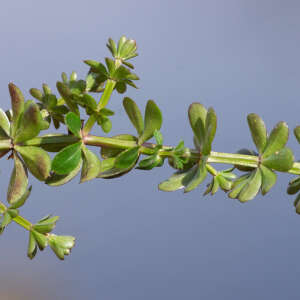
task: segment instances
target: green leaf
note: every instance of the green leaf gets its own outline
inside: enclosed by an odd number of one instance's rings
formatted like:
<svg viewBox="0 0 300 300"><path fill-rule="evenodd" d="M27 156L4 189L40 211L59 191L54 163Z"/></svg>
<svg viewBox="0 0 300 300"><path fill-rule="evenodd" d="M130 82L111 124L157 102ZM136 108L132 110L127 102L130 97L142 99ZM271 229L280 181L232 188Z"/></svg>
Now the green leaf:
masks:
<svg viewBox="0 0 300 300"><path fill-rule="evenodd" d="M10 123L8 118L5 112L0 108L0 137L3 138L8 138L10 134Z"/></svg>
<svg viewBox="0 0 300 300"><path fill-rule="evenodd" d="M11 176L8 189L7 195L7 199L8 203L13 204L19 200L24 194L26 190L28 183L28 175L27 170L24 164L16 152L14 152L14 167Z"/></svg>
<svg viewBox="0 0 300 300"><path fill-rule="evenodd" d="M163 144L163 138L162 134L159 130L155 130L154 133L154 137L156 141L157 145L162 146Z"/></svg>
<svg viewBox="0 0 300 300"><path fill-rule="evenodd" d="M195 165L187 174L187 175L184 180L186 181L184 193L189 192L193 190L200 184L205 180L207 174L206 165L206 159L205 161L204 159L199 162L199 165Z"/></svg>
<svg viewBox="0 0 300 300"><path fill-rule="evenodd" d="M114 58L115 57L117 56L117 50L115 42L110 38L109 38L107 46Z"/></svg>
<svg viewBox="0 0 300 300"><path fill-rule="evenodd" d="M39 133L41 129L42 117L40 113L40 111L36 103L32 101L27 101L25 105L24 113L20 119L19 124L16 130L16 133L14 139L14 141L17 145L17 143L21 143L31 139L37 136Z"/></svg>
<svg viewBox="0 0 300 300"><path fill-rule="evenodd" d="M34 230L31 231L31 232L38 246L41 251L45 249L46 248L48 244L48 240L46 236L45 235L38 232Z"/></svg>
<svg viewBox="0 0 300 300"><path fill-rule="evenodd" d="M107 158L114 157L115 157L123 151L125 150L123 149L116 148L102 147L101 150L101 157L105 159ZM112 137L115 139L127 141L137 142L137 138L132 135L126 134L123 134L114 136Z"/></svg>
<svg viewBox="0 0 300 300"><path fill-rule="evenodd" d="M231 198L237 198L241 191L248 182L248 181L250 174L248 173L242 176L241 176L233 182L232 189L228 195Z"/></svg>
<svg viewBox="0 0 300 300"><path fill-rule="evenodd" d="M25 163L29 170L38 180L43 181L50 175L51 165L51 159L48 153L44 150L38 147L34 146L15 146L15 148L21 155Z"/></svg>
<svg viewBox="0 0 300 300"><path fill-rule="evenodd" d="M203 143L203 147L202 151L203 155L209 155L211 151L211 146L215 136L217 125L217 118L214 110L212 109L214 108L209 108L209 109L206 116L205 123L205 135Z"/></svg>
<svg viewBox="0 0 300 300"><path fill-rule="evenodd" d="M54 173L51 174L47 179L45 182L47 185L52 186L58 186L63 185L67 183L73 179L79 172L81 168L82 164L82 160L80 157L80 160L76 168L67 174L61 175Z"/></svg>
<svg viewBox="0 0 300 300"><path fill-rule="evenodd" d="M28 198L31 192L32 188L32 186L30 186L21 197L10 206L10 209L15 209L19 208L24 205L24 204Z"/></svg>
<svg viewBox="0 0 300 300"><path fill-rule="evenodd" d="M123 101L123 105L126 112L131 122L136 129L139 136L141 136L144 130L144 125L142 115L138 107L134 101L128 97L125 97Z"/></svg>
<svg viewBox="0 0 300 300"><path fill-rule="evenodd" d="M120 57L121 57L121 54L122 48L124 45L127 39L125 36L121 36L121 38L119 40L117 48L117 56Z"/></svg>
<svg viewBox="0 0 300 300"><path fill-rule="evenodd" d="M277 178L277 175L271 170L263 165L260 165L260 167L262 178L261 192L263 196L264 195L268 193L268 192L276 182Z"/></svg>
<svg viewBox="0 0 300 300"><path fill-rule="evenodd" d="M66 134L54 133L52 134L47 134L40 136L45 142L45 144L41 144L40 147L48 152L58 152L64 148L69 145L69 142L62 143L61 140L64 140L64 137L68 136ZM78 141L78 139L74 137L74 142L77 141ZM53 138L56 137L57 139L57 140ZM23 144L27 145L26 142Z"/></svg>
<svg viewBox="0 0 300 300"><path fill-rule="evenodd" d="M75 238L71 236L58 236L54 234L50 234L48 240L50 246L53 251L59 259L64 260L64 256L67 255L69 255L72 248L74 247L75 243Z"/></svg>
<svg viewBox="0 0 300 300"><path fill-rule="evenodd" d="M73 112L69 112L66 116L65 118L65 122L69 130L76 136L80 138L81 136L80 132L81 128L81 121L79 116Z"/></svg>
<svg viewBox="0 0 300 300"><path fill-rule="evenodd" d="M85 181L91 180L97 177L101 170L101 163L98 157L91 151L84 146L82 148L82 154L83 164L82 168L81 175L80 183L87 182Z"/></svg>
<svg viewBox="0 0 300 300"><path fill-rule="evenodd" d="M135 165L136 162L135 162L130 166L126 169L122 169L118 168L115 167L116 158L114 157L112 157L101 161L101 168L100 172L97 177L98 178L102 178L107 179L116 178L124 175L130 171Z"/></svg>
<svg viewBox="0 0 300 300"><path fill-rule="evenodd" d="M17 129L18 127L19 120L24 110L24 97L20 89L12 83L10 83L9 86L9 90L11 98L12 112L12 120L10 136L14 137Z"/></svg>
<svg viewBox="0 0 300 300"><path fill-rule="evenodd" d="M54 158L52 162L52 171L60 175L68 174L76 168L80 162L81 158L81 146L82 142L78 142L76 143L68 146L61 150Z"/></svg>
<svg viewBox="0 0 300 300"><path fill-rule="evenodd" d="M155 130L160 130L162 123L162 116L161 112L158 107L153 100L149 100L147 103L145 111L144 128L144 130L142 134L139 139L139 144L142 144L153 136Z"/></svg>
<svg viewBox="0 0 300 300"><path fill-rule="evenodd" d="M231 190L233 181L223 176L224 175L220 172L216 177L217 181L218 179L219 184L222 189L222 190L227 191Z"/></svg>
<svg viewBox="0 0 300 300"><path fill-rule="evenodd" d="M274 128L270 134L269 138L268 138L266 146L263 153L262 158L264 159L278 151L282 149L285 145L287 143L289 132L287 124L284 122L279 122Z"/></svg>
<svg viewBox="0 0 300 300"><path fill-rule="evenodd" d="M246 184L242 189L238 196L239 201L242 202L246 202L254 198L257 194L258 193L262 183L262 177L261 172L259 168L258 168L254 171L252 171L252 173L248 179Z"/></svg>
<svg viewBox="0 0 300 300"><path fill-rule="evenodd" d="M59 218L58 216L51 217L51 215L50 215L45 218L41 219L38 223L33 225L32 228L38 232L42 234L45 234L50 232L54 229Z"/></svg>
<svg viewBox="0 0 300 300"><path fill-rule="evenodd" d="M252 137L254 143L260 155L261 154L262 154L266 146L267 140L267 133L266 129L265 124L263 121L257 114L252 113L247 116L247 118L249 127Z"/></svg>
<svg viewBox="0 0 300 300"><path fill-rule="evenodd" d="M267 167L278 171L285 172L291 169L293 165L294 160L294 156L292 150L286 147L266 157L263 156L262 160L262 164Z"/></svg>
<svg viewBox="0 0 300 300"><path fill-rule="evenodd" d="M67 105L70 109L70 110L74 112L75 114L80 115L79 110L77 105L72 99L72 92L66 83L58 82L56 84L57 89Z"/></svg>
<svg viewBox="0 0 300 300"><path fill-rule="evenodd" d="M133 164L135 164L139 156L139 146L138 146L126 150L120 153L117 157L115 163L115 167L119 169L126 169L130 168Z"/></svg>
<svg viewBox="0 0 300 300"><path fill-rule="evenodd" d="M300 214L300 200L299 202L300 198L300 193L299 193L296 198L294 202L294 205L296 209L296 213L299 214Z"/></svg>
<svg viewBox="0 0 300 300"><path fill-rule="evenodd" d="M300 126L296 126L298 127L294 128L294 134L299 144L300 142Z"/></svg>
<svg viewBox="0 0 300 300"><path fill-rule="evenodd" d="M190 124L196 138L199 149L202 147L204 141L205 135L205 126L207 111L203 105L199 103L192 103L189 107L188 113L189 117Z"/></svg>
<svg viewBox="0 0 300 300"><path fill-rule="evenodd" d="M125 59L130 55L134 53L135 53L136 49L136 41L132 39L127 39L121 48L119 54L121 58Z"/></svg>
<svg viewBox="0 0 300 300"><path fill-rule="evenodd" d="M34 88L31 88L29 91L29 92L31 95L31 96L40 101L42 101L43 97L43 93L38 89Z"/></svg>
<svg viewBox="0 0 300 300"><path fill-rule="evenodd" d="M187 173L188 172L176 172L168 179L160 183L158 187L160 189L158 190L169 192L175 191L181 189L185 187L184 183L184 179Z"/></svg>
<svg viewBox="0 0 300 300"><path fill-rule="evenodd" d="M291 195L296 194L300 189L300 177L296 177L296 178L289 182L289 185L287 189L287 193Z"/></svg>
<svg viewBox="0 0 300 300"><path fill-rule="evenodd" d="M35 256L37 252L37 246L36 241L32 233L32 231L30 231L29 234L29 241L28 245L27 256L31 259L33 259Z"/></svg>

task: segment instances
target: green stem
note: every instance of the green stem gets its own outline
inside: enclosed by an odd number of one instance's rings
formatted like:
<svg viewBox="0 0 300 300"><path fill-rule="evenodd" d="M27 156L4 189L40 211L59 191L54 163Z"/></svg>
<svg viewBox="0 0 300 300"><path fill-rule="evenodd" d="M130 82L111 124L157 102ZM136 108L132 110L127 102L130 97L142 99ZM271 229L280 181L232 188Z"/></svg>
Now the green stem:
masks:
<svg viewBox="0 0 300 300"><path fill-rule="evenodd" d="M19 225L27 230L31 230L32 223L27 220L21 216L18 216L12 219L12 220ZM4 214L7 208L1 201L0 203L0 213L3 214Z"/></svg>
<svg viewBox="0 0 300 300"><path fill-rule="evenodd" d="M212 151L208 157L207 163L218 163L251 167L257 167L259 162L257 156L248 155L217 152ZM120 149L129 149L137 146L136 141L129 141L108 137L101 137L92 135L84 136L83 141L86 145L100 147L106 147ZM62 135L56 136L38 137L24 143L24 145L37 146L51 144L62 144L66 145L72 144L78 141L78 138L70 135ZM140 149L140 154L150 155L154 153L156 144L150 143L144 143ZM185 156L191 160L196 162L200 156L197 150L187 148ZM170 150L174 148L170 146L163 146L159 153L162 157L170 157L174 154ZM294 162L293 166L287 173L300 175L300 162Z"/></svg>
<svg viewBox="0 0 300 300"><path fill-rule="evenodd" d="M106 83L105 88L102 94L96 110L96 112L98 112L108 104L110 98L116 84L116 83L114 80L108 79ZM96 119L97 113L93 114L92 114L87 121L83 129L83 134L84 136L88 134L90 132L96 121Z"/></svg>

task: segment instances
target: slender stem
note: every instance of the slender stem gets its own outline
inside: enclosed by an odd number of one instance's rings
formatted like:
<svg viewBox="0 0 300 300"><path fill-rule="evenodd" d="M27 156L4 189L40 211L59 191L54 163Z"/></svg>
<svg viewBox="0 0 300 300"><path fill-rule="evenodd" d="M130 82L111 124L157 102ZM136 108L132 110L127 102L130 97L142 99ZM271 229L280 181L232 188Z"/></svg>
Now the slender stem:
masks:
<svg viewBox="0 0 300 300"><path fill-rule="evenodd" d="M257 167L259 163L257 156L230 153L214 152L212 151L208 157L207 163L218 163L251 167ZM110 137L103 137L91 135L83 136L83 141L86 145L100 147L106 147L120 149L127 149L138 146L135 141L128 141ZM36 146L45 145L61 144L66 145L72 144L78 141L79 139L71 135L54 135L52 136L38 137L24 143L24 145ZM140 149L140 154L150 155L154 153L156 144L150 143L144 143ZM187 148L185 155L188 158L193 161L197 161L200 156L197 150ZM172 151L173 147L169 146L163 146L159 153L162 156L167 158L173 156ZM300 162L294 162L293 167L286 173L296 174L300 175Z"/></svg>
<svg viewBox="0 0 300 300"><path fill-rule="evenodd" d="M26 219L21 216L17 216L11 220L13 220L13 221L19 225L27 230L31 230L32 223L30 222ZM7 208L1 201L0 203L0 213L3 214L4 214Z"/></svg>
<svg viewBox="0 0 300 300"><path fill-rule="evenodd" d="M96 112L98 112L108 104L110 98L116 84L116 83L114 80L110 79L108 79L106 83L105 88L102 94L96 110ZM87 121L83 129L83 134L84 136L88 134L91 130L96 121L96 113L94 114L92 114Z"/></svg>

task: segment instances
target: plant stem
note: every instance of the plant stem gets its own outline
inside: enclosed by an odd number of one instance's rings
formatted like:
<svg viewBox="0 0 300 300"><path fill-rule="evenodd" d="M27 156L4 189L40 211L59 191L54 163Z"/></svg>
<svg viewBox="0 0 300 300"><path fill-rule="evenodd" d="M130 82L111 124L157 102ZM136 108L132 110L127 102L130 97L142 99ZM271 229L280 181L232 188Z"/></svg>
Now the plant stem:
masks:
<svg viewBox="0 0 300 300"><path fill-rule="evenodd" d="M232 153L213 152L213 150L208 157L207 163L218 163L251 167L257 167L259 162L257 156ZM83 142L87 145L91 146L111 148L122 149L127 149L138 146L135 141L128 141L110 137L103 137L91 135L88 135L83 137ZM57 136L53 136L37 137L24 143L24 145L33 146L60 144L67 145L77 142L79 139L71 135L61 135ZM156 144L150 143L144 143L140 149L140 153L146 155L150 155L154 153ZM196 162L200 156L197 150L187 148L185 155L191 160ZM167 158L173 156L172 151L173 147L169 146L163 146L159 153L162 156ZM292 167L287 173L300 175L300 163L295 161ZM0 141L5 143L6 140Z"/></svg>
<svg viewBox="0 0 300 300"><path fill-rule="evenodd" d="M32 223L27 220L21 216L20 217L19 215L12 219L12 220L19 225L29 231L30 230L31 230ZM4 214L7 208L1 201L0 203L0 213L3 214Z"/></svg>
<svg viewBox="0 0 300 300"><path fill-rule="evenodd" d="M110 79L108 79L106 83L105 88L102 94L96 110L96 112L98 112L108 104L110 98L116 83L114 80ZM97 113L93 114L92 114L87 121L83 129L83 134L84 136L88 134L91 130L96 121L96 119Z"/></svg>

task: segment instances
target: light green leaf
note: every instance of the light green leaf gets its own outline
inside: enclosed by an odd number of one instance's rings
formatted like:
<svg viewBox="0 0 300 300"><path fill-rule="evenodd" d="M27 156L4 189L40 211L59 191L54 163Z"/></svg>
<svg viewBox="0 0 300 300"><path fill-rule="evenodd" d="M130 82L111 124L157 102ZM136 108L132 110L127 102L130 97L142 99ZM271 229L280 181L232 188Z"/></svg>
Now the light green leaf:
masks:
<svg viewBox="0 0 300 300"><path fill-rule="evenodd" d="M138 107L134 101L128 97L125 97L123 101L123 105L126 112L131 122L136 129L139 136L141 136L144 130L144 125L142 115Z"/></svg>
<svg viewBox="0 0 300 300"><path fill-rule="evenodd" d="M5 112L0 108L0 138L8 138L10 134L10 123L8 118Z"/></svg>
<svg viewBox="0 0 300 300"><path fill-rule="evenodd" d="M269 138L268 138L266 146L263 152L262 158L266 158L271 155L280 150L284 147L287 142L289 133L288 127L286 123L284 122L279 122L274 128L270 134Z"/></svg>
<svg viewBox="0 0 300 300"><path fill-rule="evenodd" d="M267 133L266 129L265 124L263 121L257 114L252 113L247 116L247 118L249 127L252 137L254 143L260 155L261 154L262 154L266 146L267 140Z"/></svg>

